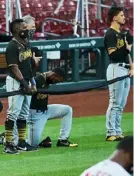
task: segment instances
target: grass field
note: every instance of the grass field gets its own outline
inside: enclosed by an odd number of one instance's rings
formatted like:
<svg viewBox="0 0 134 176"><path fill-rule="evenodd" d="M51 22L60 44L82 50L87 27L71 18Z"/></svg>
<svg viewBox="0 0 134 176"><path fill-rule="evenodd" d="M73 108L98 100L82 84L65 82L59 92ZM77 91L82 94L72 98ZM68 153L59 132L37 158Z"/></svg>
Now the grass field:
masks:
<svg viewBox="0 0 134 176"><path fill-rule="evenodd" d="M35 152L24 152L19 155L8 155L2 153L4 147L0 146L0 176L79 176L82 171L88 167L100 161L105 159L109 156L116 146L117 142L105 142L105 116L100 116L98 117L92 117L74 118L70 140L78 143L80 147L74 148L58 148L55 146L59 132L60 122L59 120L53 120L48 122L45 129L44 138L48 135L50 136L53 142L52 148L45 149L41 149ZM133 131L133 113L127 113L123 115L122 126L125 135L132 135ZM3 126L1 126L0 131L3 131Z"/></svg>

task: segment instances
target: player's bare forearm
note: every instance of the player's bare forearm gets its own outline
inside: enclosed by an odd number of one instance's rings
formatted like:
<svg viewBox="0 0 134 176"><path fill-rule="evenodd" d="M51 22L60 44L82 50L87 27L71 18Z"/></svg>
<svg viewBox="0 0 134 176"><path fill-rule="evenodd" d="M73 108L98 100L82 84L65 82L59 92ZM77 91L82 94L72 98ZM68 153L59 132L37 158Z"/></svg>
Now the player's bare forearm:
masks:
<svg viewBox="0 0 134 176"><path fill-rule="evenodd" d="M131 68L133 68L133 64L131 55L129 54L128 53L128 57L129 63Z"/></svg>
<svg viewBox="0 0 134 176"><path fill-rule="evenodd" d="M134 76L134 62L133 64L131 56L132 55L128 54L128 58L130 66L129 76L130 74L130 76Z"/></svg>
<svg viewBox="0 0 134 176"><path fill-rule="evenodd" d="M18 65L11 65L10 68L12 72L13 73L15 78L19 81L23 79L23 77L18 67Z"/></svg>

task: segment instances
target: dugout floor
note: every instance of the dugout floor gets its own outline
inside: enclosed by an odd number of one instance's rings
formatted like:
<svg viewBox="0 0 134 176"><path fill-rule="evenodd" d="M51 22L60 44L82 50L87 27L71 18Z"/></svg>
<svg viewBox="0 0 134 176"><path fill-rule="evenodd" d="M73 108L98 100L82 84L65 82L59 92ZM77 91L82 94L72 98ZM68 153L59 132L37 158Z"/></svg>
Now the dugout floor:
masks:
<svg viewBox="0 0 134 176"><path fill-rule="evenodd" d="M83 93L80 93L68 95L62 95L58 96L58 95L49 97L49 104L66 104L70 105L73 109L73 117L91 116L104 115L107 109L109 99L108 90L98 90L96 91L91 91ZM133 88L131 88L128 99L127 104L124 111L127 112L133 112ZM4 108L0 115L0 124L3 124L6 116L7 104L7 99L2 99L2 103L3 101Z"/></svg>

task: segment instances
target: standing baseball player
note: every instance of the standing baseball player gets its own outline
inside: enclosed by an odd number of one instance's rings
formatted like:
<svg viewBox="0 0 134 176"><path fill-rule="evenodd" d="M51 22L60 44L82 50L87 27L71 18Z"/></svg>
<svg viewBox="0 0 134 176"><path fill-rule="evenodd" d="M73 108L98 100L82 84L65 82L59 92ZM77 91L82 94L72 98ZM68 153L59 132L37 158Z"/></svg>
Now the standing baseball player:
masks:
<svg viewBox="0 0 134 176"><path fill-rule="evenodd" d="M26 29L28 30L28 37L26 38L27 44L28 42L30 46L29 40L30 42L33 39L36 28L35 23L35 18L31 17L33 16L27 15L23 17L22 18L26 25ZM42 57L40 52L37 47L30 47L32 52L32 55L31 62L33 75L36 75L36 71L40 61L41 58L42 60ZM18 144L18 132L16 124L15 123L13 134L13 140L12 140L16 147Z"/></svg>
<svg viewBox="0 0 134 176"><path fill-rule="evenodd" d="M130 54L131 50L132 44L131 36L126 33L126 34L122 33L121 28L120 30L121 26L125 24L125 18L123 10L121 7L111 7L108 13L108 18L111 24L110 28L107 31L105 35L104 40L105 47L109 56L110 62L110 64L107 69L107 80L110 80L119 77L124 76L129 74L131 77L133 74L133 66ZM109 96L110 94L109 106L106 115L106 130L107 128L106 136L106 140L109 141L114 141L122 139L124 137L123 134L121 127L121 122L123 110L126 104L130 88L130 78L127 78L123 80L110 85L109 86Z"/></svg>
<svg viewBox="0 0 134 176"><path fill-rule="evenodd" d="M113 153L111 157L110 157L106 160L100 162L86 170L80 175L83 176L131 176L131 175L133 172L133 136L127 136L129 137L125 137L117 146L116 149Z"/></svg>
<svg viewBox="0 0 134 176"><path fill-rule="evenodd" d="M22 19L17 19L13 21L12 21L10 25L10 30L13 36L13 38L9 43L7 46L6 51L6 60L8 68L8 75L6 79L6 86L7 92L14 91L20 89L24 89L26 93L29 93L36 92L36 83L33 77L32 71L31 68L31 62L32 54L31 50L27 41L28 35L28 30L26 29L26 25ZM29 114L29 109L31 98L31 96L25 95L17 95L15 96L8 97L8 103L7 118L5 122L5 131L6 129L5 138L5 144L4 151L5 153L14 154L18 153L18 150L13 146L12 142L14 125L15 123L18 129L18 134L19 142L17 148L20 150L25 150L23 151L31 150L35 149L33 148L25 142L26 134L26 120ZM31 81L31 85L30 87L30 83Z"/></svg>
<svg viewBox="0 0 134 176"><path fill-rule="evenodd" d="M33 146L38 146L43 131L47 120L51 119L60 118L62 119L61 124L61 126L59 138L57 142L57 147L62 147L60 146L67 147L75 147L79 145L72 143L68 140L70 134L72 123L72 109L71 107L67 105L57 104L52 104L48 105L48 95L43 93L36 93L36 94L32 96L30 108L30 114L27 122L28 126L28 143ZM55 68L55 69L49 72L44 73L39 75L35 77L37 88L48 88L49 84L54 84L63 81L65 75L64 74L63 70L60 68Z"/></svg>

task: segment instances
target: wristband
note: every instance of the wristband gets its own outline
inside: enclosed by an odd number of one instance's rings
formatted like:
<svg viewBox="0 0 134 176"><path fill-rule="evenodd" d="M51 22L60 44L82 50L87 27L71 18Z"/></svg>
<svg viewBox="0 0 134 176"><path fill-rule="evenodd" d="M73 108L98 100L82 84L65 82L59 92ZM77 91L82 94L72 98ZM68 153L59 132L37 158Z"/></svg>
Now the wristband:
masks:
<svg viewBox="0 0 134 176"><path fill-rule="evenodd" d="M36 85L36 82L34 78L34 77L30 79L30 81L33 87L34 86Z"/></svg>
<svg viewBox="0 0 134 176"><path fill-rule="evenodd" d="M25 88L27 89L28 88L28 84L24 78L23 77L20 81L20 82L24 87Z"/></svg>

